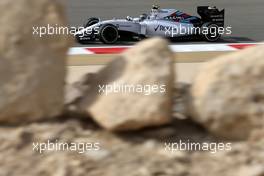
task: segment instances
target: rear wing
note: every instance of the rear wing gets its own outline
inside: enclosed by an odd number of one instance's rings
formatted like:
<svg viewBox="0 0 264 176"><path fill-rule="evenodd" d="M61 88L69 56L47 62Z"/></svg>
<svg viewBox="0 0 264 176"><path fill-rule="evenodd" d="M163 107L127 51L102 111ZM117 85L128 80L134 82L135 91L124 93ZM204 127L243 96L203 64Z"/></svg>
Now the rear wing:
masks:
<svg viewBox="0 0 264 176"><path fill-rule="evenodd" d="M223 27L224 27L225 15L225 9L224 9L220 11L215 7L204 6L201 6L197 7L197 13L200 15L203 22L211 22L218 25L218 26Z"/></svg>

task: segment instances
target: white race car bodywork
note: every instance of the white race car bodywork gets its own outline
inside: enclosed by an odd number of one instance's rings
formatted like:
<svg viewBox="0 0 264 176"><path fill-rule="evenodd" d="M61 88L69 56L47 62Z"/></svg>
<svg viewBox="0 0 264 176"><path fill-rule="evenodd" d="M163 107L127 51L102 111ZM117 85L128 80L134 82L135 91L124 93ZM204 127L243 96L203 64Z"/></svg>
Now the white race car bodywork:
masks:
<svg viewBox="0 0 264 176"><path fill-rule="evenodd" d="M126 35L130 34L134 37L151 37L158 36L170 38L185 36L196 35L197 33L197 29L201 28L203 24L212 24L203 20L198 17L189 15L174 9L157 9L152 11L149 15L144 14L139 17L141 18L133 18L128 16L126 19L115 19L103 21L97 20L99 21L95 24L88 26L84 29L77 32L76 35L79 40L95 40L100 38L100 33L102 30L101 28L107 25L110 25L116 29L120 35L124 33ZM215 17L218 20L223 20L219 23L220 25L223 23L224 19L223 15L224 11L219 12L217 8L212 10L217 10L214 18L213 15L209 14L209 20L214 20ZM208 7L199 7L203 10L207 10L210 12L211 9L205 9ZM206 13L200 12L207 18Z"/></svg>

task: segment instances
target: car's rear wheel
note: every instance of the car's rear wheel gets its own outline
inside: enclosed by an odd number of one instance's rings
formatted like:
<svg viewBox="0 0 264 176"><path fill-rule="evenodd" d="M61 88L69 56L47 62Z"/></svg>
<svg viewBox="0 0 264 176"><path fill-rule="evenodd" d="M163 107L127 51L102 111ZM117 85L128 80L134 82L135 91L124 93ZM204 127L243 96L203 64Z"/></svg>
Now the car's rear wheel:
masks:
<svg viewBox="0 0 264 176"><path fill-rule="evenodd" d="M93 17L91 19L90 17L84 25L85 29L86 28L93 25L98 23L100 21L99 18Z"/></svg>
<svg viewBox="0 0 264 176"><path fill-rule="evenodd" d="M204 31L203 33L203 37L206 41L213 42L217 41L221 38L221 34L219 34L219 26L217 24L211 23L206 23L202 26L202 30L206 30L206 32Z"/></svg>
<svg viewBox="0 0 264 176"><path fill-rule="evenodd" d="M112 44L116 43L119 37L119 35L117 27L111 24L106 24L100 27L100 32L99 37L100 35L100 41L106 44Z"/></svg>

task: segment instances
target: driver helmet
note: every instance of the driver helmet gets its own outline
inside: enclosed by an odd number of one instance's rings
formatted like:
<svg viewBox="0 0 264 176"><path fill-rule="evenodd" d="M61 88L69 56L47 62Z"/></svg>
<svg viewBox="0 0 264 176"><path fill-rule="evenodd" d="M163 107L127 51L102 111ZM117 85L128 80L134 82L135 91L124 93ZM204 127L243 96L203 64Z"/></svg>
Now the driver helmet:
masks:
<svg viewBox="0 0 264 176"><path fill-rule="evenodd" d="M159 5L153 5L151 11L151 12L153 15L157 15L159 11L160 7Z"/></svg>
<svg viewBox="0 0 264 176"><path fill-rule="evenodd" d="M152 8L153 9L159 10L160 6L158 5L153 5Z"/></svg>

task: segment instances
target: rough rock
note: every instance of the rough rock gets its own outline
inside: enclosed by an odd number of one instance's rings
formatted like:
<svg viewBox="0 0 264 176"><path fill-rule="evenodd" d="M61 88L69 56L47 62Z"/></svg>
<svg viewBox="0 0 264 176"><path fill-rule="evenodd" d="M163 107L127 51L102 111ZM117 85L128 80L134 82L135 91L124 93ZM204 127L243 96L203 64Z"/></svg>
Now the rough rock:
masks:
<svg viewBox="0 0 264 176"><path fill-rule="evenodd" d="M246 176L263 176L264 172L264 166L263 168L264 162L264 150L263 145L264 143L259 141L255 141L255 143L250 144L246 142L232 142L232 150L227 152L225 151L214 154L205 153L203 154L195 153L192 157L192 161L193 167L190 175L198 175L209 176L214 175L218 176L222 175L229 176L237 175Z"/></svg>
<svg viewBox="0 0 264 176"><path fill-rule="evenodd" d="M210 62L205 65L195 79L192 89L193 107L194 111L193 115L193 119L204 125L207 129L219 137L242 140L248 138L252 131L259 128L263 128L264 124L264 63L264 46L259 46L257 47L247 49L227 55L225 55Z"/></svg>
<svg viewBox="0 0 264 176"><path fill-rule="evenodd" d="M169 48L166 40L156 38L154 39L146 40L140 43L131 49L120 55L110 64L96 74L90 82L90 86L88 86L86 91L77 102L81 109L92 116L101 126L109 130L115 131L126 130L136 130L141 128L166 124L171 120L172 106L172 93L174 76L173 69L173 54Z"/></svg>
<svg viewBox="0 0 264 176"><path fill-rule="evenodd" d="M0 10L3 15L0 20L0 85L0 122L9 123L18 123L39 120L59 115L63 107L65 64L66 53L71 41L66 35L52 35L39 37L33 28L42 27L47 27L48 24L53 27L60 26L65 26L66 22L62 7L57 1L51 0L24 0L16 1L2 0L0 3Z"/></svg>
<svg viewBox="0 0 264 176"><path fill-rule="evenodd" d="M193 176L233 176L239 173L243 176L247 174L251 176L262 176L264 160L264 143L258 140L250 143L244 142L233 142L231 152L220 151L214 154L209 152L189 151L175 151L171 152L165 150L164 142L177 142L181 139L187 139L191 141L201 142L215 142L215 139L208 133L194 123L187 120L179 120L173 121L170 125L157 128L150 128L134 132L118 134L114 134L100 129L94 124L89 121L80 121L75 118L62 121L36 123L18 127L10 126L0 126L0 176L34 176L38 175L45 176L64 176L68 175L75 176L115 176L119 175L134 176ZM53 144L65 143L69 144L74 143L80 147L75 150L57 150L51 146L50 150L42 151L41 155L34 147L33 144L47 144L49 140ZM100 150L86 150L81 144L100 143Z"/></svg>
<svg viewBox="0 0 264 176"><path fill-rule="evenodd" d="M188 118L189 114L189 105L191 101L190 91L191 85L187 83L182 83L178 82L174 88L173 103L173 117L180 119L184 119Z"/></svg>
<svg viewBox="0 0 264 176"><path fill-rule="evenodd" d="M65 99L65 111L70 113L75 112L77 113L82 111L76 102L77 102L82 99L85 93L86 92L90 90L88 89L91 89L92 84L97 73L88 73L83 76L82 76L80 80L71 84L66 84Z"/></svg>

